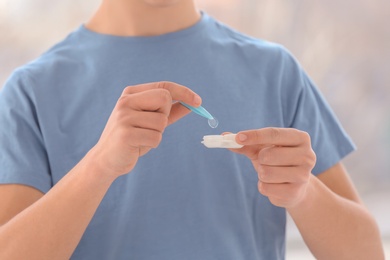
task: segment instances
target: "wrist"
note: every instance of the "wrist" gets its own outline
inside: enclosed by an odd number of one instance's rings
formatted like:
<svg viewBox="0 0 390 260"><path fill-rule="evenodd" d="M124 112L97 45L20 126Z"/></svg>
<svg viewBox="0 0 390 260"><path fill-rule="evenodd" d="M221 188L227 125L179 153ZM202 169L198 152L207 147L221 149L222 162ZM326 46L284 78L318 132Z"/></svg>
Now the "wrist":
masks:
<svg viewBox="0 0 390 260"><path fill-rule="evenodd" d="M110 184L115 180L118 176L106 166L101 158L100 153L94 146L84 157L80 163L80 165L83 169L83 171L90 175L91 175L92 178L96 178L103 182L106 182Z"/></svg>
<svg viewBox="0 0 390 260"><path fill-rule="evenodd" d="M292 207L288 208L287 209L289 213L298 212L303 212L307 210L310 210L315 202L316 198L316 194L318 190L318 183L316 182L320 181L312 174L311 173L304 193L300 201Z"/></svg>

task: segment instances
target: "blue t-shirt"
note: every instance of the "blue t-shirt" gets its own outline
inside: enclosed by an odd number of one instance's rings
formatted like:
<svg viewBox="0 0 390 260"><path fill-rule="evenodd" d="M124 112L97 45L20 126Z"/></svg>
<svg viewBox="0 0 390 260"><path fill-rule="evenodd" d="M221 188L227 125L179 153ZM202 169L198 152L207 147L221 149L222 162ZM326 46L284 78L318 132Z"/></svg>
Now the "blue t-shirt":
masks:
<svg viewBox="0 0 390 260"><path fill-rule="evenodd" d="M161 260L254 259L284 259L286 210L274 206L257 191L257 175L249 159L224 149L207 149L200 142L205 135L268 127L291 127L307 131L311 136L313 148L317 155L317 163L312 173L319 174L338 162L355 148L319 92L291 55L279 45L245 36L203 14L201 20L192 27L176 32L154 37L120 37L95 33L82 26L37 59L15 71L0 92L0 183L16 183L28 185L46 192L74 167L98 140L116 102L126 86L155 81L173 81L191 88L202 97L204 107L219 119L219 127L215 129L209 127L206 119L192 113L166 129L161 144L140 159L132 172L117 179L109 189L74 253L71 259L157 259Z"/></svg>

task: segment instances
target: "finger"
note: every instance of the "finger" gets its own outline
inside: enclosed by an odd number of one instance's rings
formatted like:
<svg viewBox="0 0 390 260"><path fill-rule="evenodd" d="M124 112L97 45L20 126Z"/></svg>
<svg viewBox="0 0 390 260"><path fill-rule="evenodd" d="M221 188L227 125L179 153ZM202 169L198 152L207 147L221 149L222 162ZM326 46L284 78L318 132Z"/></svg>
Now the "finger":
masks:
<svg viewBox="0 0 390 260"><path fill-rule="evenodd" d="M244 145L252 145L256 144L265 145L290 146L298 146L302 144L306 143L310 144L310 136L305 132L296 129L290 128L277 128L271 127L269 128L264 128L260 129L243 131L239 132L236 138L237 142Z"/></svg>
<svg viewBox="0 0 390 260"><path fill-rule="evenodd" d="M309 171L302 171L302 169L298 167L278 167L263 165L259 165L257 170L258 174L258 177L261 182L272 184L295 183L304 183L308 181L309 175Z"/></svg>
<svg viewBox="0 0 390 260"><path fill-rule="evenodd" d="M144 92L135 93L131 95L122 95L118 102L122 103L126 107L134 110L141 111L147 111L160 112L168 115L170 111L172 102L172 98L169 92L165 90L159 89L151 89L153 90L142 91Z"/></svg>
<svg viewBox="0 0 390 260"><path fill-rule="evenodd" d="M293 184L289 183L283 184L272 184L266 183L259 181L258 184L258 188L259 192L265 196L269 197L270 199L278 201L282 204L288 203L293 197L298 197L298 195L301 189L302 185L303 184Z"/></svg>
<svg viewBox="0 0 390 260"><path fill-rule="evenodd" d="M172 105L169 117L168 118L168 125L172 124L191 112L191 111L179 103L177 102Z"/></svg>
<svg viewBox="0 0 390 260"><path fill-rule="evenodd" d="M128 136L127 141L130 146L139 148L141 147L145 147L156 148L160 143L162 139L162 133L158 131L148 129L134 128Z"/></svg>
<svg viewBox="0 0 390 260"><path fill-rule="evenodd" d="M258 158L258 154L260 147L258 146L252 145L248 145L250 146L244 146L241 148L235 149L229 148L227 149L238 154L241 154L246 156L251 160L257 160Z"/></svg>
<svg viewBox="0 0 390 260"><path fill-rule="evenodd" d="M268 146L264 145L245 145L241 148L235 149L230 148L227 150L229 150L236 153L245 155L246 156L251 160L257 160L258 158L258 154L260 150L266 147L269 147L269 144ZM227 133L222 133L225 134L229 134Z"/></svg>
<svg viewBox="0 0 390 260"><path fill-rule="evenodd" d="M190 89L186 87L173 82L162 81L162 82L147 83L139 85L126 87L122 94L132 94L142 92L146 90L157 89L163 89L168 91L171 95L173 100L180 101L184 102L190 105L197 107L201 105L202 101L199 95L198 95Z"/></svg>
<svg viewBox="0 0 390 260"><path fill-rule="evenodd" d="M306 148L301 146L296 147L274 146L266 147L260 150L258 154L258 160L259 164L273 166L299 166L307 164L307 155Z"/></svg>
<svg viewBox="0 0 390 260"><path fill-rule="evenodd" d="M158 112L140 111L141 112L136 111L138 112L129 113L129 114L126 119L128 123L129 124L134 127L139 128L153 130L157 131L162 132L164 131L168 124L168 116L163 113Z"/></svg>

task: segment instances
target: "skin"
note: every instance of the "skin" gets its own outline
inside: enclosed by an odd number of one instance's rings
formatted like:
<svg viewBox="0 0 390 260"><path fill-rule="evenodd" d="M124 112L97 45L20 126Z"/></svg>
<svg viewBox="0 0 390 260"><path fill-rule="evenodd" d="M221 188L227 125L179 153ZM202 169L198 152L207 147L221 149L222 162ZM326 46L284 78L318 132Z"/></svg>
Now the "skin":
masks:
<svg viewBox="0 0 390 260"><path fill-rule="evenodd" d="M197 22L200 18L200 14L197 10L192 0L106 0L102 2L95 15L86 25L90 30L101 33L119 36L154 36L177 31L188 27Z"/></svg>
<svg viewBox="0 0 390 260"><path fill-rule="evenodd" d="M33 188L21 185L0 185L0 208L7 208L7 211L1 211L0 218L0 259L69 259L109 187L116 178L132 170L140 156L146 154L149 150L158 146L165 128L190 112L178 103L171 104L173 100L182 101L196 107L201 104L201 98L189 89L183 86L169 82L158 82L129 87L124 90L116 105L98 142L78 164L45 195Z"/></svg>
<svg viewBox="0 0 390 260"><path fill-rule="evenodd" d="M297 226L304 240L316 259L384 259L384 254L380 238L380 234L376 223L362 203L343 165L338 163L316 177L311 173L316 161L316 156L311 147L310 136L305 132L294 129L280 128L264 128L239 132L236 138L237 142L245 146L240 149L231 149L231 151L247 156L251 161L258 174L258 191L266 197L276 206L286 208Z"/></svg>
<svg viewBox="0 0 390 260"><path fill-rule="evenodd" d="M110 186L116 178L131 171L137 163L138 158L159 145L165 128L189 113L187 109L171 100L182 101L196 107L202 103L199 96L187 88L171 82L158 82L129 87L124 90L115 107L98 142L73 169L46 194L28 186L9 184L0 186L0 208L4 209L0 213L0 259L69 259L74 251L97 208ZM259 177L258 187L260 193L268 197L274 205L286 208L294 220L310 250L317 259L384 259L379 233L376 223L362 204L343 166L339 163L316 177L311 172L316 160L308 134L294 129L267 128L243 131L237 134L237 142L243 144L244 148L231 150L246 156L252 163ZM192 0L105 0L92 18L86 25L89 29L101 33L123 36L151 36L176 31L192 25L201 18Z"/></svg>

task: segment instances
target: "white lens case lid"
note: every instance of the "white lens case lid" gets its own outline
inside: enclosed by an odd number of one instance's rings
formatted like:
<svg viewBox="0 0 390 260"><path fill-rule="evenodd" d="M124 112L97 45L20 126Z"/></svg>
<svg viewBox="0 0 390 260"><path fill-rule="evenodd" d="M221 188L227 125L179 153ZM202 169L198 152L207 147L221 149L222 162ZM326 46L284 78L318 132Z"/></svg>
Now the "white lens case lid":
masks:
<svg viewBox="0 0 390 260"><path fill-rule="evenodd" d="M211 148L235 148L235 149L244 147L243 146L243 145L238 144L235 140L236 134L228 134L224 135L207 135L203 137L203 141L200 143L203 143L206 147Z"/></svg>

